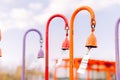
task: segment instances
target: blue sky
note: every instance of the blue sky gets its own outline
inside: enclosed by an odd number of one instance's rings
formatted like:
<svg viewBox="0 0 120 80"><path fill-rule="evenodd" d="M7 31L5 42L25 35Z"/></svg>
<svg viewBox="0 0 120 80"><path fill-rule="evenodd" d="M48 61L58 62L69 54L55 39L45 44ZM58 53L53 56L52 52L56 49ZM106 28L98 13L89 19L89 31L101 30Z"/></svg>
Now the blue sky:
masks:
<svg viewBox="0 0 120 80"><path fill-rule="evenodd" d="M93 59L97 59L113 61L115 60L114 41L114 31L116 22L120 16L120 10L119 12L120 6L120 1L118 0L111 0L113 1L105 0L33 0L35 1L29 0L0 0L0 28L2 31L2 41L0 42L0 46L2 49L3 56L4 57L0 58L0 63L2 67L11 68L11 69L22 63L22 50L23 36L25 32L29 29L33 28L38 29L43 35L44 41L45 43L45 28L48 18L53 15L57 13L65 15L69 22L72 14L77 8L82 6L85 5L91 7L94 11L96 18L96 29L95 34L97 38L98 46L98 48L94 49L90 52L90 58ZM83 56L87 49L84 47L87 38L90 33L90 16L88 12L86 11L82 11L80 12L79 12L75 19L75 24L74 47L74 57L83 57ZM65 37L64 24L63 20L58 18L56 18L51 22L49 31L51 32L49 34L50 38L50 43L49 47L50 47L49 53L50 57L50 62L52 62L54 58L58 58L60 57L61 49L61 44ZM26 60L27 60L26 64L30 64L34 61L36 60L37 53L40 47L39 42L39 38L36 33L29 33L27 37L26 50ZM41 59L38 65L44 65L44 59ZM43 49L45 52L45 44L43 44ZM68 54L67 52L66 56L69 57Z"/></svg>

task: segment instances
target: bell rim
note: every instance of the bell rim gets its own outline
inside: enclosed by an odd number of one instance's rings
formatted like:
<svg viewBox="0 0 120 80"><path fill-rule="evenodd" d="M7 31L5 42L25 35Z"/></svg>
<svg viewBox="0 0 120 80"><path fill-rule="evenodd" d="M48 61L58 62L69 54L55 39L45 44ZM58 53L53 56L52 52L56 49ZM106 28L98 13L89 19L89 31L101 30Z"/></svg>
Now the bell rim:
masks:
<svg viewBox="0 0 120 80"><path fill-rule="evenodd" d="M96 48L99 46L94 46L90 45L92 46L86 45L85 47Z"/></svg>

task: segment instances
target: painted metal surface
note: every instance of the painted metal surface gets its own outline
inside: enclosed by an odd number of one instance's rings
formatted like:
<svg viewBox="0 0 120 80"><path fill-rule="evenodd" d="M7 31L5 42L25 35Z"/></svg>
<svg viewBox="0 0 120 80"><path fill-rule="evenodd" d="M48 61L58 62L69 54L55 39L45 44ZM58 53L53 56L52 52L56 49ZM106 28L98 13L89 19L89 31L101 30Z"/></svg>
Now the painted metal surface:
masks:
<svg viewBox="0 0 120 80"><path fill-rule="evenodd" d="M120 65L119 52L119 28L120 18L119 18L116 24L115 29L115 51L116 65L116 80L120 80Z"/></svg>
<svg viewBox="0 0 120 80"><path fill-rule="evenodd" d="M86 6L81 6L83 7L80 7L74 11L71 17L70 22L70 69L69 67L70 71L70 75L68 76L70 76L70 80L74 80L74 76L73 65L74 51L74 44L73 46L74 42L73 44L74 40L73 42L74 34L74 23L75 17L78 12L82 10L86 10L90 13L91 19L91 23L90 21L91 26L94 26L94 28L96 24L94 12L93 11L90 7Z"/></svg>
<svg viewBox="0 0 120 80"><path fill-rule="evenodd" d="M64 15L58 14L56 14L52 16L48 19L46 26L46 37L45 41L46 39L45 43L46 47L45 50L46 51L45 54L46 52L45 56L46 54L45 59L45 80L49 80L49 27L50 23L53 18L59 17L63 19L65 23L65 30L68 29L68 23L67 19Z"/></svg>
<svg viewBox="0 0 120 80"><path fill-rule="evenodd" d="M23 39L23 50L22 63L22 80L25 80L25 56L26 44L26 37L29 32L34 32L38 33L39 36L41 41L43 40L42 35L43 34L39 33L41 32L36 29L29 29L29 30L25 32Z"/></svg>

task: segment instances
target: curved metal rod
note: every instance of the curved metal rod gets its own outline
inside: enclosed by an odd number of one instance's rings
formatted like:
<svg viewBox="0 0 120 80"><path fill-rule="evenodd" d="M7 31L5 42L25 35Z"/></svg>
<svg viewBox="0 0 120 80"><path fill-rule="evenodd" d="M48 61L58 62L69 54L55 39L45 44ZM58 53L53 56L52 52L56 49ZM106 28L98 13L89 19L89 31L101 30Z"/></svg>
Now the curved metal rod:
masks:
<svg viewBox="0 0 120 80"><path fill-rule="evenodd" d="M93 11L90 7L86 6L81 6L83 7L80 7L74 11L70 20L70 80L74 80L74 77L73 72L74 74L73 67L73 53L74 55L73 48L73 44L74 40L73 42L74 32L74 28L73 30L74 26L74 20L77 13L82 10L87 10L90 14L91 18L91 22L90 23L92 24L90 25L95 27L96 24L94 12Z"/></svg>
<svg viewBox="0 0 120 80"><path fill-rule="evenodd" d="M25 80L25 51L26 47L25 49L26 45L26 37L28 33L32 31L37 32L40 38L40 40L43 40L42 35L43 34L39 33L41 32L36 29L31 29L25 32L27 33L24 34L23 41L23 50L22 63L22 80Z"/></svg>
<svg viewBox="0 0 120 80"><path fill-rule="evenodd" d="M120 64L119 59L120 61L119 56L119 28L120 18L119 18L116 24L115 29L115 52L116 64L116 80L120 80Z"/></svg>
<svg viewBox="0 0 120 80"><path fill-rule="evenodd" d="M58 17L62 18L64 20L65 24L65 29L68 29L68 23L67 19L64 15L58 14L56 14L52 16L48 19L46 26L46 44L45 42L46 47L45 51L46 51L45 64L45 80L49 80L49 36L48 38L49 34L49 28L50 22L53 18Z"/></svg>

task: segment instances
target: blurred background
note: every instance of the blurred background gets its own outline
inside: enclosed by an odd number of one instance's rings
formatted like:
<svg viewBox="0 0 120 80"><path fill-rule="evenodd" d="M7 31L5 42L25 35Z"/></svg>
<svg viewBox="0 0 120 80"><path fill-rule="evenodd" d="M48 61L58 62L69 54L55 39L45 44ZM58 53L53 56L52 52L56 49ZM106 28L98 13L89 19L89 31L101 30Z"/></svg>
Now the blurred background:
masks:
<svg viewBox="0 0 120 80"><path fill-rule="evenodd" d="M95 69L99 69L95 66L91 66L90 77L91 80L107 80L107 76L111 75L111 80L115 80L115 69L114 64L111 64L112 62L115 63L115 50L114 46L115 44L114 37L115 25L117 21L120 16L120 1L118 0L111 0L113 1L105 0L33 0L35 1L29 0L0 0L0 27L2 35L2 38L0 42L0 47L2 51L2 57L0 57L0 80L21 80L21 73L22 59L23 41L23 37L26 31L29 29L33 28L37 29L42 33L43 37L43 50L45 53L45 38L46 24L49 17L57 13L65 15L69 22L70 24L70 19L72 14L77 8L85 5L91 7L95 13L96 21L95 36L96 34L98 48L94 49L91 50L89 54L90 55L90 59L95 60L101 60L97 62L103 61L104 63L109 62L111 62L107 64L112 65L111 73L107 75L108 69L107 71L97 70ZM45 58L41 59L37 59L37 54L39 50L40 46L39 38L37 34L32 32L27 35L26 44L26 80L44 80L45 60ZM50 68L49 70L50 74L50 78L51 80L55 77L54 73L56 61L55 60L61 57L62 49L61 51L61 46L63 41L65 37L64 23L62 19L56 18L52 20L50 25L49 32L49 63ZM74 34L74 58L81 58L83 57L87 50L85 46L86 40L90 33L90 16L88 12L86 11L82 11L77 14L75 21ZM60 80L68 80L69 74L69 68L64 66L66 61L63 61L61 65L64 65L62 66L57 68L56 73L56 78ZM86 72L86 73L82 75L78 74L78 77L83 80L87 79L86 75L87 71ZM64 59L68 59L69 57L69 51L64 54ZM103 66L102 62L98 64ZM102 67L102 69L106 69L108 68ZM75 70L78 69L76 65ZM96 63L91 63L91 65L95 64ZM100 77L95 77L98 76Z"/></svg>

